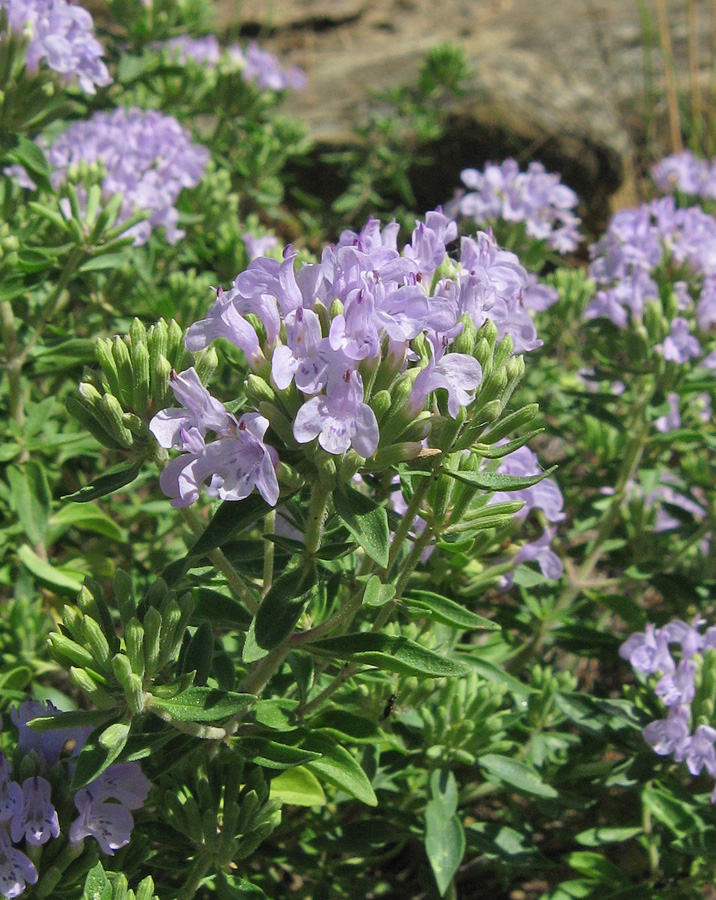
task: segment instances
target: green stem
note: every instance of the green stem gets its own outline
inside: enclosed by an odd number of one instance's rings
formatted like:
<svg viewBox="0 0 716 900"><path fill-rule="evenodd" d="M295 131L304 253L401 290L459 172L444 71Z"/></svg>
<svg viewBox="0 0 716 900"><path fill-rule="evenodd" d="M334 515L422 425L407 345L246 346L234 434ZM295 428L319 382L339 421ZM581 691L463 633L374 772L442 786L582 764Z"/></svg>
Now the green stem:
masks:
<svg viewBox="0 0 716 900"><path fill-rule="evenodd" d="M262 597L267 594L271 586L273 579L274 555L275 545L273 541L264 538L264 559L263 578ZM276 511L274 509L264 517L265 527L265 534L273 535L275 525Z"/></svg>
<svg viewBox="0 0 716 900"><path fill-rule="evenodd" d="M323 486L320 482L316 481L312 487L305 538L305 545L309 555L315 555L320 546L327 510L328 500L331 492Z"/></svg>
<svg viewBox="0 0 716 900"><path fill-rule="evenodd" d="M6 369L8 381L8 392L11 417L15 422L19 429L23 429L25 420L24 411L24 393L21 375L23 360L18 348L16 325L12 307L9 301L4 301L0 306L0 329L6 352Z"/></svg>
<svg viewBox="0 0 716 900"><path fill-rule="evenodd" d="M581 593L586 583L590 581L593 572L602 556L604 547L618 522L625 497L630 483L636 475L648 438L649 424L645 414L652 392L646 391L634 411L634 427L625 448L623 460L612 498L602 518L595 535L588 545L585 558L554 605L549 616L543 620L533 640L524 646L504 667L508 673L516 673L527 662L539 654L545 645L553 624L563 612L567 610Z"/></svg>
<svg viewBox="0 0 716 900"><path fill-rule="evenodd" d="M176 896L176 900L192 900L205 877L212 863L211 857L207 854L198 857L195 861L182 888Z"/></svg>
<svg viewBox="0 0 716 900"><path fill-rule="evenodd" d="M387 576L397 559L404 542L407 537L416 517L419 513L421 505L430 488L439 475L442 459L442 455L435 457L430 475L421 479L420 483L413 494L403 517L395 533L390 547L388 564L384 572Z"/></svg>
<svg viewBox="0 0 716 900"><path fill-rule="evenodd" d="M364 589L362 585L338 611L323 622L316 626L303 632L295 633L290 637L289 641L291 648L299 648L316 641L320 639L353 617L361 605Z"/></svg>
<svg viewBox="0 0 716 900"><path fill-rule="evenodd" d="M258 605L248 586L220 549L217 548L209 552L208 556L217 569L223 574L230 586L241 599L252 614L256 613ZM205 524L193 509L187 507L181 509L182 516L194 535L198 538L204 532Z"/></svg>

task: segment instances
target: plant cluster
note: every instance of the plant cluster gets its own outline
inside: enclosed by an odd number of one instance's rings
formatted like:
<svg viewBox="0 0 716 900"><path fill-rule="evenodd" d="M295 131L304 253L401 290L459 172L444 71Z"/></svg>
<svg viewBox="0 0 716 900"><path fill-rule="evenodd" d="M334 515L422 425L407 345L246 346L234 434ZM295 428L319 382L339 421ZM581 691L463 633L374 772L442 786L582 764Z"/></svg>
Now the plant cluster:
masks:
<svg viewBox="0 0 716 900"><path fill-rule="evenodd" d="M575 193L535 161L523 171L513 159L462 173L467 192L428 212L416 209L411 185L425 149L443 133L446 99L459 93L466 66L457 50L431 50L416 84L382 98L388 111L365 126L363 147L336 160L346 178L332 211L285 185L307 146L303 127L278 111L284 91L303 87L304 77L253 43L224 48L212 33L208 5L196 0L112 0L113 27L100 41L81 6L0 0L0 326L2 341L0 480L0 712L0 896L65 900L273 900L372 897L698 900L716 872L716 730L715 621L716 443L715 219L709 214L711 162L668 158L655 168L655 184L671 193L615 215L583 266L570 256L581 241ZM373 216L399 202L398 223Z"/></svg>

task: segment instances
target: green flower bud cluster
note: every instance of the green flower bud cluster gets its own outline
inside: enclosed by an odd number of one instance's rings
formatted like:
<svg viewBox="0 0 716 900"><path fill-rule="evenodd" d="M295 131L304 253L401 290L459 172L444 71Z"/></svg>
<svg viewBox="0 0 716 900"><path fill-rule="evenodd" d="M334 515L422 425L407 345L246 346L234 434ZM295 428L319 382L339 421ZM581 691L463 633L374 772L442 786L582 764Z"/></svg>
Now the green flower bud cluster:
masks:
<svg viewBox="0 0 716 900"><path fill-rule="evenodd" d="M127 706L134 715L143 712L149 691L160 673L178 657L194 606L190 593L178 597L160 578L155 582L141 602L136 603L130 577L119 569L114 577L114 595L124 636L118 636L114 618L99 584L88 579L79 594L76 605L65 605L59 630L50 635L48 645L50 653L57 662L68 670L71 682L101 711ZM180 689L193 680L192 673L181 680Z"/></svg>
<svg viewBox="0 0 716 900"><path fill-rule="evenodd" d="M216 351L212 348L193 355L184 349L182 328L172 319L168 324L163 318L147 330L140 320L135 318L126 337L100 338L96 346L96 355L101 367L100 373L86 370L79 388L79 398L68 400L68 410L101 443L110 449L134 451L138 455L147 454L152 446L151 437L147 425L155 411L170 405L172 400L169 379L172 369L180 371L193 365L203 383L209 380L218 363Z"/></svg>
<svg viewBox="0 0 716 900"><path fill-rule="evenodd" d="M17 252L20 245L19 240L16 235L11 233L10 225L4 222L0 222L0 271L7 270L14 268L17 263L18 256Z"/></svg>
<svg viewBox="0 0 716 900"><path fill-rule="evenodd" d="M280 801L270 799L268 786L259 767L247 769L240 755L224 745L210 759L204 752L190 756L182 766L176 778L166 779L166 787L160 781L160 790L164 788L157 810L171 827L188 838L196 847L198 852L210 857L215 868L220 870L250 856L281 822Z"/></svg>
<svg viewBox="0 0 716 900"><path fill-rule="evenodd" d="M414 709L420 721L428 758L441 761L452 759L465 765L474 765L479 756L487 752L499 752L507 746L505 732L511 713L505 706L506 688L502 685L484 680L474 671L468 676L446 682L442 688L426 694L424 683L405 695L402 691L399 702L402 708Z"/></svg>
<svg viewBox="0 0 716 900"><path fill-rule="evenodd" d="M159 900L154 891L154 881L149 875L141 881L136 890L130 889L125 875L121 873L110 873L100 872L101 866L98 866L89 873L84 896L101 897L105 900Z"/></svg>
<svg viewBox="0 0 716 900"><path fill-rule="evenodd" d="M530 673L532 687L536 689L528 697L528 712L530 723L539 729L551 726L550 719L556 717L561 721L563 717L554 707L554 693L571 693L577 689L577 680L571 671L556 672L549 667L535 664Z"/></svg>

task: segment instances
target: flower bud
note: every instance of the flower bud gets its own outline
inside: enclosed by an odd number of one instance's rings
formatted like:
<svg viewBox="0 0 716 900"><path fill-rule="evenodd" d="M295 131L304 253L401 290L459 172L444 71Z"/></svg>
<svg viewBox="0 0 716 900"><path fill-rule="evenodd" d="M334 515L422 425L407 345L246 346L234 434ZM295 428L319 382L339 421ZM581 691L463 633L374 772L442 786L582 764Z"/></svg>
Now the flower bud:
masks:
<svg viewBox="0 0 716 900"><path fill-rule="evenodd" d="M144 658L145 668L151 677L156 671L159 663L161 647L160 644L160 639L162 624L162 616L158 610L154 607L150 607L144 617L143 623L144 633Z"/></svg>
<svg viewBox="0 0 716 900"><path fill-rule="evenodd" d="M132 342L131 356L134 384L134 402L133 407L141 417L147 416L150 394L150 358L146 343L142 342Z"/></svg>
<svg viewBox="0 0 716 900"><path fill-rule="evenodd" d="M86 695L91 702L100 709L113 709L116 705L116 700L94 680L90 673L86 669L70 666L68 676L71 683Z"/></svg>
<svg viewBox="0 0 716 900"><path fill-rule="evenodd" d="M120 391L118 398L124 407L133 407L134 397L133 373L130 354L127 344L123 338L119 336L115 336L113 343L112 350L113 356L117 367Z"/></svg>
<svg viewBox="0 0 716 900"><path fill-rule="evenodd" d="M151 384L153 401L155 409L163 409L170 405L172 393L169 384L172 368L171 364L166 356L161 355L156 359L152 373Z"/></svg>
<svg viewBox="0 0 716 900"><path fill-rule="evenodd" d="M385 415L391 407L391 393L387 390L380 390L372 396L369 404L375 414L379 425Z"/></svg>
<svg viewBox="0 0 716 900"><path fill-rule="evenodd" d="M112 659L112 668L116 678L124 692L126 701L131 711L136 714L140 714L144 710L145 700L141 679L132 672L129 660L123 654L116 654Z"/></svg>
<svg viewBox="0 0 716 900"><path fill-rule="evenodd" d="M96 668L96 664L91 654L83 647L65 635L55 632L49 635L48 642L48 649L50 654L57 662L66 667L73 665L92 669Z"/></svg>
<svg viewBox="0 0 716 900"><path fill-rule="evenodd" d="M201 383L205 385L210 381L218 365L218 354L214 347L210 347L194 355L193 364Z"/></svg>
<svg viewBox="0 0 716 900"><path fill-rule="evenodd" d="M670 330L668 321L663 316L661 303L656 300L650 299L645 301L643 315L643 323L652 345L654 345L662 342Z"/></svg>
<svg viewBox="0 0 716 900"><path fill-rule="evenodd" d="M274 390L265 380L254 374L249 374L244 387L246 395L250 402L256 406L263 401L274 403L276 399L276 395Z"/></svg>
<svg viewBox="0 0 716 900"><path fill-rule="evenodd" d="M154 325L150 329L148 334L147 343L151 359L156 360L161 356L167 357L169 341L169 331L166 321L162 318Z"/></svg>
<svg viewBox="0 0 716 900"><path fill-rule="evenodd" d="M472 356L476 347L477 333L477 329L473 321L467 314L463 314L460 318L460 322L463 326L463 330L455 339L451 348L452 352L461 353Z"/></svg>
<svg viewBox="0 0 716 900"><path fill-rule="evenodd" d="M145 670L144 627L135 616L127 625L125 631L125 641L127 657L130 663L132 672L140 677L144 676Z"/></svg>
<svg viewBox="0 0 716 900"><path fill-rule="evenodd" d="M85 646L90 652L95 661L94 670L99 666L102 671L108 671L111 665L110 660L110 648L106 638L99 624L92 618L86 615L83 617L82 628L83 642Z"/></svg>
<svg viewBox="0 0 716 900"><path fill-rule="evenodd" d="M136 606L131 578L124 570L117 569L114 575L113 583L114 589L114 595L123 625L125 629L128 623L136 613Z"/></svg>
<svg viewBox="0 0 716 900"><path fill-rule="evenodd" d="M134 443L134 439L130 430L124 425L123 420L124 412L122 406L117 398L110 394L104 394L100 401L100 408L111 435L116 440L126 449L130 449Z"/></svg>
<svg viewBox="0 0 716 900"><path fill-rule="evenodd" d="M504 365L513 352L513 341L511 335L508 334L496 345L493 364L494 364L495 370Z"/></svg>
<svg viewBox="0 0 716 900"><path fill-rule="evenodd" d="M175 368L177 367L178 359L184 351L184 334L180 325L173 319L168 323L168 350L166 356Z"/></svg>
<svg viewBox="0 0 716 900"><path fill-rule="evenodd" d="M118 369L112 351L112 341L108 338L101 338L97 340L95 347L95 354L105 376L108 392L118 397L120 393Z"/></svg>

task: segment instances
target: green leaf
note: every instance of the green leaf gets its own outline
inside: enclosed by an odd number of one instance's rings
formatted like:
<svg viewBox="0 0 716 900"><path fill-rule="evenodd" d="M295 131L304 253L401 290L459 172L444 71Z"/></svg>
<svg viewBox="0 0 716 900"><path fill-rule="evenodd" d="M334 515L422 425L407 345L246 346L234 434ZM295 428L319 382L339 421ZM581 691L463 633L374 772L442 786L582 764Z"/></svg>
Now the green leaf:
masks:
<svg viewBox="0 0 716 900"><path fill-rule="evenodd" d="M377 798L367 776L360 765L348 750L326 736L321 736L313 734L305 742L305 748L321 753L321 758L307 764L306 768L328 781L346 793L369 806L377 806Z"/></svg>
<svg viewBox="0 0 716 900"><path fill-rule="evenodd" d="M58 729L73 728L81 728L90 725L98 725L103 724L111 718L113 714L111 711L94 711L77 710L73 711L61 712L53 715L36 717L28 721L28 726L34 731L42 733Z"/></svg>
<svg viewBox="0 0 716 900"><path fill-rule="evenodd" d="M388 566L390 540L387 514L384 508L375 503L373 499L344 484L341 490L334 493L334 502L337 514L358 543L377 564L383 567Z"/></svg>
<svg viewBox="0 0 716 900"><path fill-rule="evenodd" d="M204 556L213 550L219 548L234 535L239 531L248 528L274 509L257 494L253 494L239 502L223 501L202 534L189 550L188 556L193 557Z"/></svg>
<svg viewBox="0 0 716 900"><path fill-rule="evenodd" d="M43 544L47 532L51 503L51 495L44 467L39 463L31 460L21 465L12 465L7 468L7 476L11 492L11 501L27 536L33 545Z"/></svg>
<svg viewBox="0 0 716 900"><path fill-rule="evenodd" d="M382 606L393 598L396 592L394 586L389 584L382 584L377 575L371 575L366 585L362 602L367 606L376 607Z"/></svg>
<svg viewBox="0 0 716 900"><path fill-rule="evenodd" d="M80 272L99 271L110 269L119 269L131 258L132 254L131 247L119 252L109 253L104 254L93 257L81 265L79 270Z"/></svg>
<svg viewBox="0 0 716 900"><path fill-rule="evenodd" d="M297 767L284 772L272 779L270 789L270 798L290 805L311 807L322 806L326 805L326 798L322 788L315 775L306 768L302 767Z"/></svg>
<svg viewBox="0 0 716 900"><path fill-rule="evenodd" d="M122 722L117 722L104 728L97 728L89 737L78 757L71 784L71 789L78 790L101 775L118 757L126 744L129 733L129 724Z"/></svg>
<svg viewBox="0 0 716 900"><path fill-rule="evenodd" d="M490 775L502 782L530 794L545 798L554 798L558 796L558 792L552 787L546 784L536 772L525 763L495 754L488 754L479 758L478 763Z"/></svg>
<svg viewBox="0 0 716 900"><path fill-rule="evenodd" d="M373 720L339 709L327 709L322 711L316 719L311 720L312 727L342 739L348 738L353 742L375 742L380 735L380 731Z"/></svg>
<svg viewBox="0 0 716 900"><path fill-rule="evenodd" d="M49 521L49 525L53 530L53 541L65 533L71 526L83 531L88 531L105 537L114 542L120 543L125 541L126 537L125 533L119 525L98 507L81 507L74 505L67 505L52 515Z"/></svg>
<svg viewBox="0 0 716 900"><path fill-rule="evenodd" d="M216 894L217 900L267 900L266 894L256 885L243 878L222 872L217 875L216 888Z"/></svg>
<svg viewBox="0 0 716 900"><path fill-rule="evenodd" d="M466 847L465 833L461 823L455 814L456 802L456 788L454 776L448 772L455 794L455 804L446 801L445 796L438 795L427 804L425 814L425 850L433 872L440 896L444 896L449 888L464 856ZM431 781L432 785L436 775L440 778L443 773L435 772Z"/></svg>
<svg viewBox="0 0 716 900"><path fill-rule="evenodd" d="M418 590L412 590L409 597L404 597L401 602L411 610L415 610L419 616L445 624L473 630L477 629L494 631L500 630L500 626L495 622L478 615L449 599L428 591Z"/></svg>
<svg viewBox="0 0 716 900"><path fill-rule="evenodd" d="M432 677L449 677L462 676L468 673L469 669L463 662L441 656L435 652L405 638L393 635L360 632L322 640L312 644L310 648L312 652L317 652L330 658L346 659L402 674L421 675Z"/></svg>
<svg viewBox="0 0 716 900"><path fill-rule="evenodd" d="M303 766L314 761L320 757L320 753L295 746L262 738L244 738L242 742L242 753L256 764L271 769L286 769L298 766Z"/></svg>
<svg viewBox="0 0 716 900"><path fill-rule="evenodd" d="M443 474L448 475L468 485L490 491L517 491L535 485L550 475L558 467L554 466L542 473L532 476L516 476L503 474L495 472L477 472L477 473L462 471L443 470Z"/></svg>
<svg viewBox="0 0 716 900"><path fill-rule="evenodd" d="M242 633L248 628L252 618L244 606L235 599L212 589L201 587L194 587L191 592L194 603L194 611L193 615L194 619L209 621L212 625L239 629Z"/></svg>
<svg viewBox="0 0 716 900"><path fill-rule="evenodd" d="M50 170L46 157L40 147L33 141L21 135L16 145L11 151L7 153L5 158L12 163L18 163L23 166L37 186L49 192L53 190L49 180Z"/></svg>
<svg viewBox="0 0 716 900"><path fill-rule="evenodd" d="M606 844L623 842L629 840L642 833L643 829L640 827L605 827L594 827L586 830L576 835L575 839L580 845L591 847L597 847Z"/></svg>
<svg viewBox="0 0 716 900"><path fill-rule="evenodd" d="M313 566L304 567L284 573L272 586L262 601L256 614L254 634L257 645L262 649L271 650L283 642L292 632L316 584L316 572Z"/></svg>
<svg viewBox="0 0 716 900"><path fill-rule="evenodd" d="M628 881L627 877L623 871L600 854L586 851L575 851L567 856L566 861L571 867L581 874L593 879L604 882L615 887Z"/></svg>
<svg viewBox="0 0 716 900"><path fill-rule="evenodd" d="M255 695L226 692L210 687L191 687L172 699L166 699L153 696L147 702L148 709L160 709L179 722L190 722L213 723L219 722L247 708L256 700Z"/></svg>
<svg viewBox="0 0 716 900"><path fill-rule="evenodd" d="M102 864L98 862L87 874L83 891L82 900L112 900L113 894L112 886L103 868Z"/></svg>
<svg viewBox="0 0 716 900"><path fill-rule="evenodd" d="M27 666L21 664L10 669L0 675L0 691L4 692L23 691L32 679L32 670Z"/></svg>
<svg viewBox="0 0 716 900"><path fill-rule="evenodd" d="M17 556L29 571L43 584L61 594L77 595L82 586L84 576L79 573L71 573L66 569L58 569L39 557L28 545L24 544L17 550Z"/></svg>
<svg viewBox="0 0 716 900"><path fill-rule="evenodd" d="M137 477L141 468L141 462L133 465L116 468L99 477L72 494L62 496L61 500L70 500L77 503L85 503L108 495L133 482Z"/></svg>
<svg viewBox="0 0 716 900"><path fill-rule="evenodd" d="M664 825L677 837L683 837L690 834L696 834L704 829L704 825L700 818L682 801L666 788L658 786L646 786L641 794L643 802L654 818Z"/></svg>

